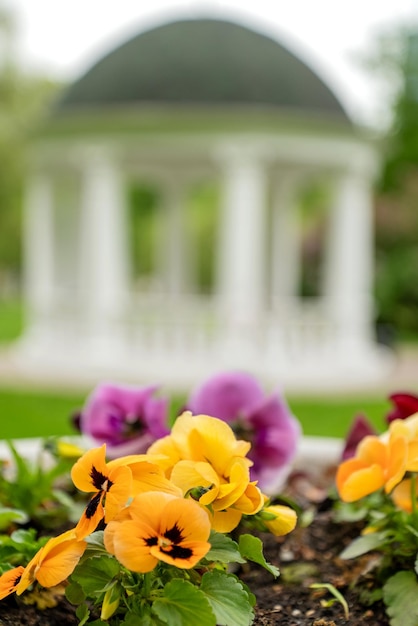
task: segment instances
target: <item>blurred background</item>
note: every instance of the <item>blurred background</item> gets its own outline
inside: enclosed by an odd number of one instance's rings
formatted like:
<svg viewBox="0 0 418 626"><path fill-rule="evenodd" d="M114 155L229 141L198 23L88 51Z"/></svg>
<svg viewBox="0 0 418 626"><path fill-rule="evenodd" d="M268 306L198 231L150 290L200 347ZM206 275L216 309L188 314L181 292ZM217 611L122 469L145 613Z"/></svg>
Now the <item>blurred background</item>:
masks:
<svg viewBox="0 0 418 626"><path fill-rule="evenodd" d="M364 412L379 426L387 406L386 394L401 388L414 392L418 387L418 168L418 8L412 0L385 7L373 0L352 3L343 9L330 1L281 3L258 2L256 7L248 2L154 2L151 8L138 7L138 3L120 0L115 6L104 7L98 1L63 3L25 0L0 0L0 343L0 437L27 436L71 432L68 415L79 406L98 374L83 370L76 376L36 376L36 361L33 371L17 366L12 353L32 323L33 303L28 302L27 269L24 265L27 225L24 215L28 181L38 163L37 142L58 103L72 98L70 86L107 54L135 36L174 21L209 17L236 23L276 41L309 68L327 86L358 133L372 145L377 157L371 178L374 239L373 249L372 318L373 343L388 348L389 363L369 385L341 385L322 382L317 390L293 376L288 398L296 415L301 418L306 434L342 436L355 413ZM329 202L329 188L318 181L304 186L297 199L301 256L299 295L310 299L318 294L325 216ZM142 183L129 186L130 225L138 224L142 227L129 229L132 269L138 289L148 289L153 261L152 243L156 226L153 208L157 203L155 189ZM214 207L219 207L218 189L212 185L195 187L187 208L191 229L203 250L199 257L196 279L201 297L211 293L214 267L207 261L213 253ZM274 370L268 372L268 383L286 387L280 367L275 381ZM181 402L182 385L170 385L177 402ZM147 382L140 374L137 383ZM170 57L169 48L161 56ZM59 343L50 349L60 351Z"/></svg>

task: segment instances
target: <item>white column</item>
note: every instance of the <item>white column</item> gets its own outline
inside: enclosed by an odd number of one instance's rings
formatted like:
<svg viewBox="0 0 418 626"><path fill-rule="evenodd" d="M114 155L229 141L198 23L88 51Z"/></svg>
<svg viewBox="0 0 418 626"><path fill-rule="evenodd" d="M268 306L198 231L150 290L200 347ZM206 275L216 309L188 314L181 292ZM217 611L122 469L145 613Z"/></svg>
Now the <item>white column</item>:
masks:
<svg viewBox="0 0 418 626"><path fill-rule="evenodd" d="M52 182L48 175L38 173L31 176L27 185L25 202L24 221L24 282L25 296L31 314L37 318L48 317L53 311L55 282L54 259L55 255L54 246L54 214Z"/></svg>
<svg viewBox="0 0 418 626"><path fill-rule="evenodd" d="M217 278L217 294L222 308L230 322L239 321L250 323L256 322L265 305L265 264L266 234L265 230L266 210L266 174L264 165L256 155L236 153L224 156L223 165L223 203L221 207Z"/></svg>
<svg viewBox="0 0 418 626"><path fill-rule="evenodd" d="M106 153L98 150L87 153L83 168L83 176L81 192L81 215L79 282L81 289L82 304L89 323L90 330L96 335L109 340L113 324L125 310L129 286L129 268L123 181L118 167Z"/></svg>
<svg viewBox="0 0 418 626"><path fill-rule="evenodd" d="M328 234L325 274L325 294L328 300L330 315L339 332L345 349L352 353L359 350L371 341L373 314L373 212L371 183L361 172L347 171L338 178L335 203L330 216L330 228Z"/></svg>
<svg viewBox="0 0 418 626"><path fill-rule="evenodd" d="M187 197L185 191L185 185L182 181L171 178L164 180L161 197L162 201L161 206L163 217L161 221L163 231L160 238L160 264L164 287L164 291L174 298L179 297L190 291L191 266L190 251L193 245L187 233L186 206Z"/></svg>
<svg viewBox="0 0 418 626"><path fill-rule="evenodd" d="M301 274L301 247L300 218L298 210L296 194L297 190L298 176L293 172L280 172L274 185L273 194L272 233L271 238L272 244L271 267L271 287L272 301L281 307L295 302L299 295Z"/></svg>

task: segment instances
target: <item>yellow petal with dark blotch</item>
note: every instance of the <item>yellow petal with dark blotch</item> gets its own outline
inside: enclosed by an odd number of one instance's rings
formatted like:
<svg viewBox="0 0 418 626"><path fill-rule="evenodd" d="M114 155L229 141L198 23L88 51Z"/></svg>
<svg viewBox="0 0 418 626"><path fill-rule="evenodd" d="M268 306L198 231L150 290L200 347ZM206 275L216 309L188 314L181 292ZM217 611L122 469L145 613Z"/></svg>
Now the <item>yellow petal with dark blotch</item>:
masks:
<svg viewBox="0 0 418 626"><path fill-rule="evenodd" d="M0 577L0 601L12 593L16 591L17 585L21 578L25 569L23 566L18 566L3 573Z"/></svg>
<svg viewBox="0 0 418 626"><path fill-rule="evenodd" d="M160 560L166 563L182 569L189 569L194 567L207 553L211 547L211 543L203 541L194 542L184 542L179 546L173 546L165 550L158 546L151 547L151 554L155 556Z"/></svg>
<svg viewBox="0 0 418 626"><path fill-rule="evenodd" d="M173 528L177 527L179 534L182 538L181 542L186 541L206 542L209 537L211 526L207 512L195 501L181 498L176 498L166 503L160 526L160 534L164 535Z"/></svg>
<svg viewBox="0 0 418 626"><path fill-rule="evenodd" d="M101 447L92 449L87 452L80 458L76 462L73 466L71 472L71 477L74 484L79 490L89 493L100 490L93 484L92 473L93 468L98 473L106 477L109 474L106 466L106 446L104 443Z"/></svg>
<svg viewBox="0 0 418 626"><path fill-rule="evenodd" d="M152 555L150 550L152 541L156 539L158 535L157 529L141 520L135 519L136 520L126 521L120 523L116 522L113 531L112 544L116 558L128 569L135 572L146 573L152 571L158 563L158 559Z"/></svg>

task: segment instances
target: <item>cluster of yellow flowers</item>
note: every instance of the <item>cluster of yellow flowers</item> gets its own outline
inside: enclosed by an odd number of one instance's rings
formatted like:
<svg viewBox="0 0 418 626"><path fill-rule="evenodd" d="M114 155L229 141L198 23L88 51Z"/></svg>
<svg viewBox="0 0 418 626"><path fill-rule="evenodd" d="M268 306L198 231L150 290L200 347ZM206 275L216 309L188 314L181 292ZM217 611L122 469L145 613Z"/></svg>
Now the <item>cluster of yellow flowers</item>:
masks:
<svg viewBox="0 0 418 626"><path fill-rule="evenodd" d="M353 502L383 488L387 494L390 494L396 506L410 513L416 505L411 498L411 480L417 481L415 475L412 479L408 474L418 472L418 413L402 420L398 419L391 422L388 430L381 436L367 436L361 440L356 450L355 456L341 463L337 471L336 480L337 489L342 500L346 502Z"/></svg>
<svg viewBox="0 0 418 626"><path fill-rule="evenodd" d="M106 462L106 445L88 451L75 462L70 475L76 487L81 491L93 494L75 528L49 540L25 567L19 566L4 573L0 578L0 599L14 592L20 595L36 580L44 587L55 586L70 576L87 547L86 538L104 521L104 541L106 550L131 571L143 573L152 571L160 561L182 568L193 568L210 550L209 536L211 529L227 534L239 524L243 515L266 513L263 520L268 529L276 535L282 535L292 531L296 524L296 512L287 506L268 505L268 499L250 478L251 461L246 457L251 444L237 439L228 424L216 418L184 412L175 422L171 434L155 442L145 454L126 456Z"/></svg>

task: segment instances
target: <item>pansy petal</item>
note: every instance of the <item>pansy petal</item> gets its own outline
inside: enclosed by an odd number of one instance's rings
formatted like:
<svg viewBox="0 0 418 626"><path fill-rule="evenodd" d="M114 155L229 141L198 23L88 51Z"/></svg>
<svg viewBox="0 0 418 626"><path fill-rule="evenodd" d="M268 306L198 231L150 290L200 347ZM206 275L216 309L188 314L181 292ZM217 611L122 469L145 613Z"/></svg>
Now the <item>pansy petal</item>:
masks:
<svg viewBox="0 0 418 626"><path fill-rule="evenodd" d="M358 445L356 453L356 458L361 459L366 464L378 464L384 467L387 461L387 445L377 436L370 435L363 438Z"/></svg>
<svg viewBox="0 0 418 626"><path fill-rule="evenodd" d="M17 586L25 569L23 566L18 566L3 573L0 577L0 601L12 593L16 591Z"/></svg>
<svg viewBox="0 0 418 626"><path fill-rule="evenodd" d="M227 509L229 510L223 511L214 511L211 520L211 524L213 529L219 532L224 533L228 533L237 527L242 517L242 512L232 508Z"/></svg>
<svg viewBox="0 0 418 626"><path fill-rule="evenodd" d="M390 437L388 446L389 456L385 489L386 493L390 493L394 486L401 481L405 474L408 457L408 449L405 437L396 437Z"/></svg>
<svg viewBox="0 0 418 626"><path fill-rule="evenodd" d="M167 502L161 524L160 529L162 535L169 534L175 528L181 538L181 544L183 541L192 542L206 542L209 536L211 527L208 515L195 501L178 498Z"/></svg>
<svg viewBox="0 0 418 626"><path fill-rule="evenodd" d="M87 545L85 541L80 541L77 537L74 529L73 529L51 539L40 549L27 566L16 589L17 594L20 595L36 578L42 586L47 587L55 586L67 578L73 571L79 560L84 552Z"/></svg>
<svg viewBox="0 0 418 626"><path fill-rule="evenodd" d="M75 528L75 531L79 539L83 539L95 531L105 514L104 508L102 502L105 494L99 492L92 498L81 515L80 519Z"/></svg>
<svg viewBox="0 0 418 626"><path fill-rule="evenodd" d="M210 495L208 491L204 503L209 504L217 496L219 483L219 477L209 463L201 462L195 463L191 461L184 460L177 463L173 469L171 475L171 479L182 491L185 496L190 490L202 487L210 489L215 486L216 490L212 489Z"/></svg>
<svg viewBox="0 0 418 626"><path fill-rule="evenodd" d="M342 500L346 502L353 502L380 489L385 484L385 480L383 470L380 465L374 464L354 472L349 475L344 482L338 480L338 471L337 474L337 481L339 494ZM349 463L350 461L345 462Z"/></svg>
<svg viewBox="0 0 418 626"><path fill-rule="evenodd" d="M73 466L71 472L71 477L74 484L79 490L89 493L99 490L94 483L94 476L93 471L106 477L107 477L106 458L106 446L104 443L101 447L92 449L88 451L80 458L76 462Z"/></svg>
<svg viewBox="0 0 418 626"><path fill-rule="evenodd" d="M122 466L114 469L109 474L109 487L106 493L105 500L105 521L106 523L113 519L116 515L126 504L132 492L132 475L129 467Z"/></svg>
<svg viewBox="0 0 418 626"><path fill-rule="evenodd" d="M158 563L158 559L150 553L150 545L157 536L157 530L145 522L137 520L132 520L119 523L115 522L116 525L113 530L112 544L114 549L114 553L116 557L124 566L132 571L144 573L152 571Z"/></svg>
<svg viewBox="0 0 418 626"><path fill-rule="evenodd" d="M249 483L245 491L239 499L237 499L233 506L244 514L249 515L253 515L257 513L262 507L264 503L264 495L257 486L253 483Z"/></svg>
<svg viewBox="0 0 418 626"><path fill-rule="evenodd" d="M193 542L184 542L179 546L172 546L166 549L163 549L159 546L152 546L150 550L152 555L156 556L160 560L166 563L182 569L189 569L195 566L207 553L210 549L211 543L204 541Z"/></svg>
<svg viewBox="0 0 418 626"><path fill-rule="evenodd" d="M241 415L256 406L263 398L263 391L256 379L250 374L243 372L233 372L222 373L215 375L194 390L187 402L187 407L195 414L204 414L213 415L224 421L234 421Z"/></svg>

